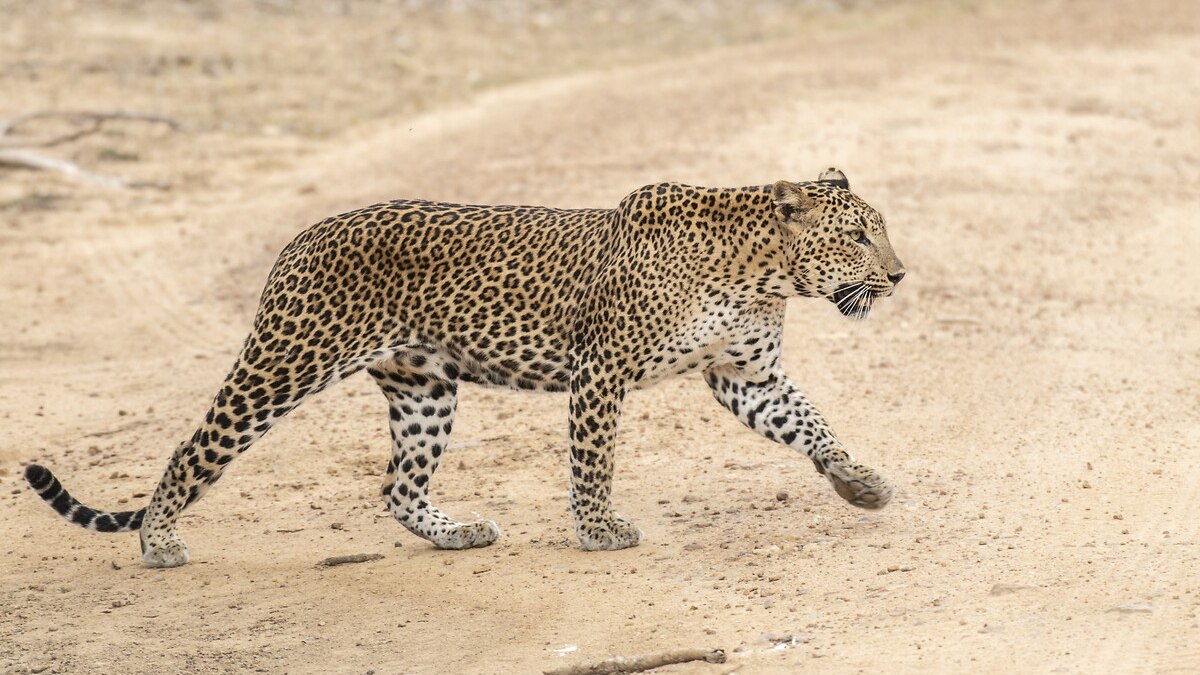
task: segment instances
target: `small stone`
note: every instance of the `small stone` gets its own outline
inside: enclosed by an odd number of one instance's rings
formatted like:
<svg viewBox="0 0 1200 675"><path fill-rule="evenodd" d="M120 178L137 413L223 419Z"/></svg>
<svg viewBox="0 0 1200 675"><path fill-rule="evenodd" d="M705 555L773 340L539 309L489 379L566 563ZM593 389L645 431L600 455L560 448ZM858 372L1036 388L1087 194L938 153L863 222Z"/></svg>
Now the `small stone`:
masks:
<svg viewBox="0 0 1200 675"><path fill-rule="evenodd" d="M789 498L789 494L783 490L776 492L775 499L780 502L786 502Z"/></svg>
<svg viewBox="0 0 1200 675"><path fill-rule="evenodd" d="M345 528L344 527L343 523L339 522L335 522L330 525L331 529L338 530L342 530Z"/></svg>
<svg viewBox="0 0 1200 675"><path fill-rule="evenodd" d="M989 593L990 595L995 596L1005 595L1024 590L1028 590L1036 588L1032 586L1012 584L994 584Z"/></svg>
<svg viewBox="0 0 1200 675"><path fill-rule="evenodd" d="M812 636L807 633L801 632L799 633L768 633L763 636L765 641L776 646L782 645L791 646L801 643L808 643Z"/></svg>

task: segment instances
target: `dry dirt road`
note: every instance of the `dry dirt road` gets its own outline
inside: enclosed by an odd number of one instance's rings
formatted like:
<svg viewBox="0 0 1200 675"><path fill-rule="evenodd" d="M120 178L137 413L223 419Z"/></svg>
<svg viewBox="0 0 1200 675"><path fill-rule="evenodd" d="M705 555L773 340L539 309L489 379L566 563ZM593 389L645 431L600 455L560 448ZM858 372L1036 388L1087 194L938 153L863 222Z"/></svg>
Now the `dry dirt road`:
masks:
<svg viewBox="0 0 1200 675"><path fill-rule="evenodd" d="M0 267L0 669L16 672L127 673L198 672L515 673L679 647L725 647L730 663L679 665L661 672L1200 672L1200 306L1196 251L1200 249L1200 16L1186 0L1140 2L1005 4L872 14L796 27L793 37L506 86L420 115L376 119L259 162L253 145L191 193L116 193L23 174L21 185L69 186L82 196L62 206L6 201ZM19 470L28 460L49 463L82 500L108 508L143 504L175 443L189 435L241 343L274 252L305 225L331 213L402 195L470 202L609 206L640 184L666 179L723 186L808 178L832 163L889 219L892 240L910 270L904 285L865 322L847 322L828 303L797 300L789 311L785 364L852 448L899 486L894 504L878 514L849 509L798 455L755 436L718 408L698 377L676 380L632 396L621 436L615 504L646 531L642 547L603 555L579 551L569 528L564 449L565 399L469 388L463 391L455 442L434 486L448 512L496 518L505 536L490 549L437 552L393 522L374 497L388 451L384 401L367 378L354 378L306 405L255 447L181 523L195 563L166 572L139 567L134 536L104 537L69 527L24 489ZM318 570L321 558L346 553L383 553L379 561ZM205 138L176 143L175 163L206 162Z"/></svg>

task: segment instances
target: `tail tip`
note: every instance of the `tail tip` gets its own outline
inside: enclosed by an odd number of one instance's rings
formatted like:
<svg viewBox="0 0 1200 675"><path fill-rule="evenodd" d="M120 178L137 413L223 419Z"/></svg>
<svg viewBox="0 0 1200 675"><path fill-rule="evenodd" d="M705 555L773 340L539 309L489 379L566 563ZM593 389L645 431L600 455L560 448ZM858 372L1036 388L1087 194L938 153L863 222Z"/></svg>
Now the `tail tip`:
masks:
<svg viewBox="0 0 1200 675"><path fill-rule="evenodd" d="M26 467L24 474L26 481L36 490L43 489L52 477L51 472L46 468L37 464L31 464Z"/></svg>

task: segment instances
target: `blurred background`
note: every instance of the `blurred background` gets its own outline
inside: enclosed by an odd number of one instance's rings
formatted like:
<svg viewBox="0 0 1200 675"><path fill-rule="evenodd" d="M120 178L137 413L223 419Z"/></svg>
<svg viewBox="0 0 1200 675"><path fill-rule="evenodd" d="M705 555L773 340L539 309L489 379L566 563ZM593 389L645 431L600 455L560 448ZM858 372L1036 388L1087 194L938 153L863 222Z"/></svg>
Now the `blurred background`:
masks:
<svg viewBox="0 0 1200 675"><path fill-rule="evenodd" d="M681 673L921 671L1192 672L1200 668L1199 520L1200 305L1195 251L1200 250L1200 14L1188 0L868 0L645 2L224 2L0 1L0 607L0 670L15 672L521 672L682 647L725 647L731 663L675 667ZM647 532L642 547L600 556L577 550L566 506L565 398L464 388L454 438L434 489L447 512L496 518L506 535L490 549L436 553L398 527L374 497L389 452L383 399L368 378L355 378L305 405L247 454L182 522L196 564L171 572L141 569L133 537L103 538L62 524L21 482L23 463L50 464L84 502L115 509L144 504L175 444L190 435L248 331L263 281L278 251L310 222L392 198L607 208L642 184L666 180L724 187L812 179L828 165L844 169L854 190L883 213L908 277L866 322L847 322L827 302L796 300L789 309L784 363L852 450L896 483L896 501L879 514L849 510L802 458L747 431L717 406L698 377L679 379L630 396L618 450L617 508ZM378 563L314 570L319 558L361 552L385 554Z"/></svg>

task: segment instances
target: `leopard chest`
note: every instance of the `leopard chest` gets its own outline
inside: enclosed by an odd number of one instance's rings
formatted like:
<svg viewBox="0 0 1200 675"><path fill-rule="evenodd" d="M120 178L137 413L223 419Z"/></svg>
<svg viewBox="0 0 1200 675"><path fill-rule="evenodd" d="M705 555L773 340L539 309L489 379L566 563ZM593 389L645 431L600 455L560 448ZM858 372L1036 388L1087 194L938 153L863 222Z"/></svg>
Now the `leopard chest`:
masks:
<svg viewBox="0 0 1200 675"><path fill-rule="evenodd" d="M785 304L781 301L740 306L735 305L711 304L701 307L691 320L682 324L640 359L635 379L637 388L642 388L667 378L729 364L747 373L765 372L777 366Z"/></svg>
<svg viewBox="0 0 1200 675"><path fill-rule="evenodd" d="M691 320L685 323L660 340L639 360L635 378L636 387L642 388L668 378L702 370L729 362L728 347L736 342L742 324L736 313L724 307L713 306L706 307Z"/></svg>

